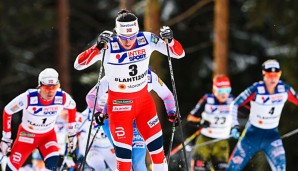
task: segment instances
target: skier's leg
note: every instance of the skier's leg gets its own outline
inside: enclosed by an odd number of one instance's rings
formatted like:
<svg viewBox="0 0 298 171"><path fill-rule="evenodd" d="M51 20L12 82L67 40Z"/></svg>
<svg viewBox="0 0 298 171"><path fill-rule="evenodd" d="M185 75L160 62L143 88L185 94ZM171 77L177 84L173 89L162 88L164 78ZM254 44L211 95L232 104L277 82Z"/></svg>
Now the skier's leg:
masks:
<svg viewBox="0 0 298 171"><path fill-rule="evenodd" d="M167 171L168 167L164 153L163 144L163 139L161 127L156 111L155 105L153 99L149 93L147 95L138 100L138 106L139 106L136 119L136 124L138 129L140 133L143 137L146 143L147 147L148 150L152 160L153 171Z"/></svg>
<svg viewBox="0 0 298 171"><path fill-rule="evenodd" d="M146 165L145 159L146 157L146 145L144 140L138 131L138 130L135 123L134 124L134 133L132 149L132 161L133 169L136 171L145 171L147 170Z"/></svg>
<svg viewBox="0 0 298 171"><path fill-rule="evenodd" d="M257 150L254 146L249 139L249 138L244 136L243 138L239 140L230 158L227 170L225 171L239 171L243 169L255 153Z"/></svg>
<svg viewBox="0 0 298 171"><path fill-rule="evenodd" d="M127 112L128 111L119 111L115 112L110 109L109 110L109 119L110 125L109 123L110 130L112 137L115 151L117 159L117 169L122 171L130 171L132 159L131 160L132 152L132 142L133 134L132 117L130 117L131 111ZM113 105L108 105L111 106Z"/></svg>
<svg viewBox="0 0 298 171"><path fill-rule="evenodd" d="M102 155L106 155L101 151L97 150L94 148L92 146L88 154L86 159L86 163L96 171L101 171L105 170L106 166L105 167L104 156Z"/></svg>
<svg viewBox="0 0 298 171"><path fill-rule="evenodd" d="M58 161L59 159L59 150L57 141L56 134L54 130L52 130L45 136L43 138L39 146L39 149L44 159L46 168L50 170L56 170Z"/></svg>
<svg viewBox="0 0 298 171"><path fill-rule="evenodd" d="M211 164L210 165L211 157L211 149L207 146L203 146L195 148L193 154L191 162L191 170L193 171L210 170ZM211 139L205 136L201 135L197 138L196 143L196 145L206 142L211 140Z"/></svg>
<svg viewBox="0 0 298 171"><path fill-rule="evenodd" d="M225 171L227 167L228 163L229 154L230 150L228 140L222 140L213 144L212 158L214 169L217 171Z"/></svg>
<svg viewBox="0 0 298 171"><path fill-rule="evenodd" d="M35 137L35 135L31 133L27 132L20 126L18 130L17 136L13 145L12 148L9 158L7 162L6 170L19 170L19 169L24 163L33 150L36 148L38 143L39 143L39 139ZM27 136L22 136L25 135Z"/></svg>
<svg viewBox="0 0 298 171"><path fill-rule="evenodd" d="M103 129L105 134L109 140L112 145L113 145L113 140L112 139L110 130L109 125L109 119L105 119L104 121L104 125L102 125L102 129Z"/></svg>
<svg viewBox="0 0 298 171"><path fill-rule="evenodd" d="M265 150L266 157L269 163L272 170L275 171L285 171L286 169L286 159L285 152L281 139L277 139L269 144Z"/></svg>

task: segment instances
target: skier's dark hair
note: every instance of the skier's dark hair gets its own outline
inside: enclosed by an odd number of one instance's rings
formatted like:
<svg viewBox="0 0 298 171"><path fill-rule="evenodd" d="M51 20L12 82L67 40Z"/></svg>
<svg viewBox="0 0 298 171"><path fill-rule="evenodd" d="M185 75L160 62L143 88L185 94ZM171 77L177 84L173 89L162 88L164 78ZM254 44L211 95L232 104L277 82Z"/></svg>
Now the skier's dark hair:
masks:
<svg viewBox="0 0 298 171"><path fill-rule="evenodd" d="M128 22L136 20L137 18L134 14L129 11L125 9L123 9L118 12L118 16L116 17L116 21L123 22Z"/></svg>

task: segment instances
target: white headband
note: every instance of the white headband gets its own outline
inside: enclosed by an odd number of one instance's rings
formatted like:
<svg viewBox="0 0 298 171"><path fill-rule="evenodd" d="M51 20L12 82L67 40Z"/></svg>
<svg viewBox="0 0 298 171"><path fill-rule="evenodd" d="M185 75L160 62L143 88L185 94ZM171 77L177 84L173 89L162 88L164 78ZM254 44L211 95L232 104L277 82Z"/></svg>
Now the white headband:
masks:
<svg viewBox="0 0 298 171"><path fill-rule="evenodd" d="M266 63L265 61L264 68L264 69L275 68L280 69L280 66L278 62L274 61L267 61Z"/></svg>
<svg viewBox="0 0 298 171"><path fill-rule="evenodd" d="M119 34L123 35L126 34L134 34L138 32L139 30L138 21L136 18L136 20L128 22L122 22L116 21L116 27L115 29L118 35Z"/></svg>

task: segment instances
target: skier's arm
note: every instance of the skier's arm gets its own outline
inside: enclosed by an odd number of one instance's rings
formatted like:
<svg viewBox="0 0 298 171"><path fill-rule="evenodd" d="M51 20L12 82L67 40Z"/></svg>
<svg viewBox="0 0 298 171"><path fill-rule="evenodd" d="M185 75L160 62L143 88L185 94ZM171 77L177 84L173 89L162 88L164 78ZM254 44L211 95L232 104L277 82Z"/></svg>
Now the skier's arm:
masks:
<svg viewBox="0 0 298 171"><path fill-rule="evenodd" d="M144 34L149 42L150 46L153 50L156 50L163 54L167 56L168 55L167 51L166 42L164 41L158 36L152 33L146 32L144 32ZM173 38L173 40L168 44L169 46L169 52L171 57L174 58L181 58L185 56L185 53L183 48L181 44L177 40Z"/></svg>
<svg viewBox="0 0 298 171"><path fill-rule="evenodd" d="M152 85L153 89L157 94L163 101L167 112L168 114L171 113L176 113L176 106L173 94L172 93L166 85L155 73L151 71L152 79Z"/></svg>
<svg viewBox="0 0 298 171"><path fill-rule="evenodd" d="M64 111L65 109L68 113L67 133L68 135L68 150L69 152L73 152L74 151L76 147L77 141L76 134L77 136L76 121L76 104L74 100L72 99L70 95L65 92L63 92Z"/></svg>
<svg viewBox="0 0 298 171"><path fill-rule="evenodd" d="M256 90L256 86L253 85L251 86L245 90L239 95L235 98L235 100L231 103L230 107L230 111L232 118L232 127L239 126L238 117L238 107L242 106L246 104L252 100L254 100L253 99L255 95Z"/></svg>
<svg viewBox="0 0 298 171"><path fill-rule="evenodd" d="M85 132L86 123L89 122L89 118L88 118L90 113L90 109L87 107L84 111L80 112L77 112L76 115L76 122L77 132L78 136L81 132Z"/></svg>
<svg viewBox="0 0 298 171"><path fill-rule="evenodd" d="M207 98L207 94L205 95L198 101L196 105L190 112L187 118L187 121L192 122L200 122L202 118L202 115L201 115L204 110Z"/></svg>
<svg viewBox="0 0 298 171"><path fill-rule="evenodd" d="M78 55L76 59L74 64L74 68L78 70L82 70L90 66L96 62L97 61L102 59L102 50L99 50L96 45L96 44L91 47Z"/></svg>
<svg viewBox="0 0 298 171"><path fill-rule="evenodd" d="M102 60L104 51L108 53L107 49L106 51L105 49L105 45L109 46L110 45L109 43L112 38L112 35L113 33L109 31L103 31L98 37L96 43L91 47L80 54L77 57L74 64L74 68L78 70L82 70L88 67L96 62L96 61L101 60Z"/></svg>
<svg viewBox="0 0 298 171"><path fill-rule="evenodd" d="M68 135L72 135L76 134L76 104L74 100L72 99L70 95L65 92L63 93L64 103L64 109L67 110L68 114L68 125L67 127L68 131Z"/></svg>
<svg viewBox="0 0 298 171"><path fill-rule="evenodd" d="M106 77L103 77L100 81L98 89L97 103L98 102L103 95L107 92L108 88L108 83ZM88 93L86 96L86 101L89 108L92 109L94 108L94 103L96 95L96 90L97 92L96 87L98 85L95 85ZM95 109L96 109L97 112L101 111L100 106L97 104Z"/></svg>
<svg viewBox="0 0 298 171"><path fill-rule="evenodd" d="M7 138L11 138L11 125L12 115L26 108L27 107L28 99L28 94L29 93L25 92L16 97L10 102L6 105L3 111L3 131L2 136Z"/></svg>
<svg viewBox="0 0 298 171"><path fill-rule="evenodd" d="M187 118L187 120L190 126L200 127L201 128L205 128L210 126L210 122L208 120L204 120L204 118L202 118L202 113L204 112L207 101L208 94L207 94L203 96L196 105L194 109L192 110L191 111Z"/></svg>
<svg viewBox="0 0 298 171"><path fill-rule="evenodd" d="M288 92L287 90L288 96L288 100L293 103L297 105L298 105L298 96L293 88L287 85Z"/></svg>

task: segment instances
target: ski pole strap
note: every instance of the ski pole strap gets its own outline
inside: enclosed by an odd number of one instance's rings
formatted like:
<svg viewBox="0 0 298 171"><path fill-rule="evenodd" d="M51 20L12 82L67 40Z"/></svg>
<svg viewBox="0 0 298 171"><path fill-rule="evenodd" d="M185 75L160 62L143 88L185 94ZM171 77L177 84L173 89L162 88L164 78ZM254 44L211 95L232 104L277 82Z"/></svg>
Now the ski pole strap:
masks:
<svg viewBox="0 0 298 171"><path fill-rule="evenodd" d="M187 144L197 137L197 134L198 136L201 132L202 128L198 130L186 139L184 142L185 146ZM182 149L183 145L181 144L180 144L172 150L170 154L171 156L178 152L178 151Z"/></svg>

